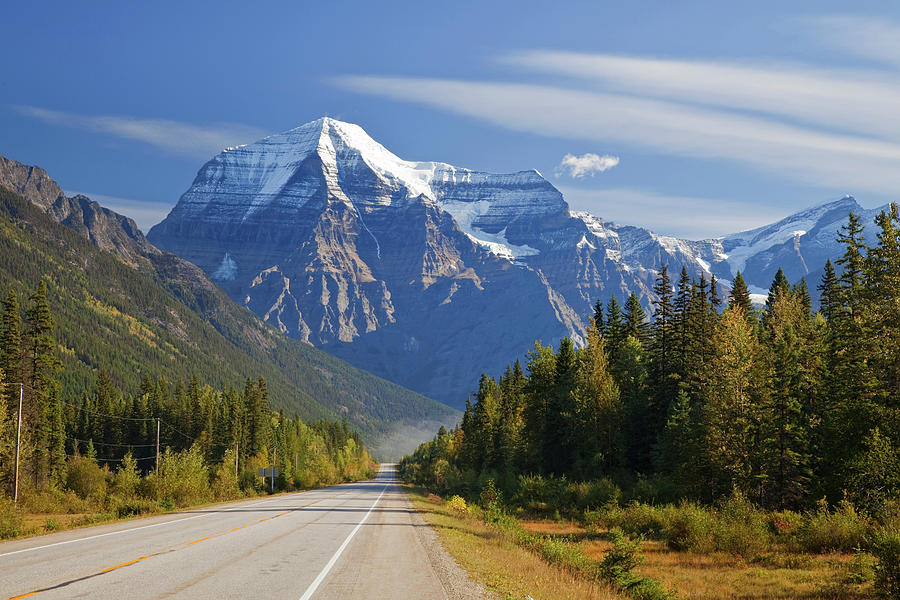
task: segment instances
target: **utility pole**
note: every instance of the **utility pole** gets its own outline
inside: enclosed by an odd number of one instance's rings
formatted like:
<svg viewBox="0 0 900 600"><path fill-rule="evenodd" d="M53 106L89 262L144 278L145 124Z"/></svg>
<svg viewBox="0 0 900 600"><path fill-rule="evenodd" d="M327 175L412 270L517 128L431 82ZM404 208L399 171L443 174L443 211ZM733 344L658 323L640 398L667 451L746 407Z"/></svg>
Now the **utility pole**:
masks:
<svg viewBox="0 0 900 600"><path fill-rule="evenodd" d="M156 459L155 468L157 476L159 471L159 462L160 440L160 420L161 419L157 418L157 424L156 447Z"/></svg>
<svg viewBox="0 0 900 600"><path fill-rule="evenodd" d="M275 468L277 453L277 448L273 446L273 464L271 474L271 490L274 494L274 478Z"/></svg>
<svg viewBox="0 0 900 600"><path fill-rule="evenodd" d="M239 443L237 440L235 443L235 475L237 479L239 472L238 454L239 452Z"/></svg>

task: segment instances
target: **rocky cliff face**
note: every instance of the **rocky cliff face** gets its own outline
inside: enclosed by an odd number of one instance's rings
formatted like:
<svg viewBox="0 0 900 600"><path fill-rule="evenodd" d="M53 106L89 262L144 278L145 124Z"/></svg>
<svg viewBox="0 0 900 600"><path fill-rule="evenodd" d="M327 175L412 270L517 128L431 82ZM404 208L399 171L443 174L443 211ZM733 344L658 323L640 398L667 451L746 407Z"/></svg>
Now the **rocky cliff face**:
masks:
<svg viewBox="0 0 900 600"><path fill-rule="evenodd" d="M323 348L367 370L455 406L461 406L481 372L495 373L530 349L535 339L554 344L564 335L582 343L594 303L615 294L621 302L633 290L649 309L657 271L667 263L675 279L683 265L693 277L714 275L727 286L738 269L758 292L765 291L779 265L794 279L815 277L825 259L841 254L832 238L849 211L860 208L851 198L796 214L768 227L711 240L691 241L659 235L638 227L613 225L587 213L571 213L561 194L536 171L492 175L437 162L404 161L391 153L355 125L324 118L246 146L225 150L205 164L171 213L147 235L152 242L197 264L233 297L287 334Z"/></svg>
<svg viewBox="0 0 900 600"><path fill-rule="evenodd" d="M497 372L510 360L524 355L536 339L555 344L564 335L581 342L594 300L634 289L647 300L654 273L649 267L637 273L621 266L618 236L599 221L571 214L561 194L536 171L497 175L463 169L442 163L403 161L375 142L358 126L324 118L253 144L224 151L203 166L192 185L166 219L149 232L150 241L197 264L231 295L289 335L323 348L377 374L459 407L482 371Z"/></svg>

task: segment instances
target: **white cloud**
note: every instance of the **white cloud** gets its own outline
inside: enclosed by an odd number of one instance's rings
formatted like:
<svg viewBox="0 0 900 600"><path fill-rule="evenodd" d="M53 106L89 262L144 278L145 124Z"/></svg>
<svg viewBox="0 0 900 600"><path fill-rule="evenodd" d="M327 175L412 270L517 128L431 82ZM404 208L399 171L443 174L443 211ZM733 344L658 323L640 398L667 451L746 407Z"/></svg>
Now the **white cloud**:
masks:
<svg viewBox="0 0 900 600"><path fill-rule="evenodd" d="M163 220L174 206L169 203L136 200L94 193L65 190L65 194L70 197L81 194L97 202L102 206L134 220L143 233L147 233L152 226Z"/></svg>
<svg viewBox="0 0 900 600"><path fill-rule="evenodd" d="M569 176L575 178L582 178L587 175L593 176L594 173L602 173L616 166L620 161L619 157L608 155L601 156L593 153L587 153L580 156L570 154L566 154L563 158L558 168L558 173L563 173L568 172Z"/></svg>
<svg viewBox="0 0 900 600"><path fill-rule="evenodd" d="M631 188L588 189L565 186L557 186L573 210L588 212L619 224L631 224L647 228L656 233L675 236L685 239L706 239L755 228L779 220L785 216L785 210L775 208L714 198L704 198L665 194L647 190Z"/></svg>
<svg viewBox="0 0 900 600"><path fill-rule="evenodd" d="M578 90L549 86L421 78L350 76L337 79L340 85L359 92L428 105L458 114L475 117L506 128L558 138L625 143L665 154L707 159L726 159L832 191L850 189L889 193L900 188L900 144L861 135L836 134L760 116L631 95Z"/></svg>
<svg viewBox="0 0 900 600"><path fill-rule="evenodd" d="M812 31L820 42L840 49L850 54L879 62L900 66L900 22L885 18L851 15L819 15L800 18L800 23Z"/></svg>
<svg viewBox="0 0 900 600"><path fill-rule="evenodd" d="M141 142L171 153L194 158L208 158L227 147L255 141L267 135L266 131L246 125L230 123L216 123L203 126L163 119L150 119L122 116L87 116L30 106L14 106L18 112L51 124L64 126Z"/></svg>
<svg viewBox="0 0 900 600"><path fill-rule="evenodd" d="M646 96L732 110L762 113L815 125L826 129L900 140L900 78L896 74L869 70L817 69L806 65L662 59L555 51L528 51L504 57L503 62L545 73L570 76L603 89L636 96ZM897 56L900 56L900 41L897 41Z"/></svg>

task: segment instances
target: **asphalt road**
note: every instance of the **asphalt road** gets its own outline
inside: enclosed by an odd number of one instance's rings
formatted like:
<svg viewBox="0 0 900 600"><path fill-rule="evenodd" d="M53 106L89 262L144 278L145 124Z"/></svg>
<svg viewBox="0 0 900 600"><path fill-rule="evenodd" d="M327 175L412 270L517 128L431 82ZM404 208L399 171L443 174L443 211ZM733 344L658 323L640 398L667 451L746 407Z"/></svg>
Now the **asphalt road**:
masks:
<svg viewBox="0 0 900 600"><path fill-rule="evenodd" d="M28 597L54 599L89 598L93 599L230 598L337 599L416 598L451 598L444 576L429 557L419 527L426 527L395 483L394 465L383 465L376 480L230 504L13 541L0 544L0 599Z"/></svg>

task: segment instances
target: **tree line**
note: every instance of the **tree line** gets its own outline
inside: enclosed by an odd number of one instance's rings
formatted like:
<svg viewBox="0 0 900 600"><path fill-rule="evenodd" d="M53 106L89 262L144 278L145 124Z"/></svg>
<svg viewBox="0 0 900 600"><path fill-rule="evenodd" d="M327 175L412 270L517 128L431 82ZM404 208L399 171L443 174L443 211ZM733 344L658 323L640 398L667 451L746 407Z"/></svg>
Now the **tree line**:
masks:
<svg viewBox="0 0 900 600"><path fill-rule="evenodd" d="M345 421L338 423L322 420L306 424L297 416L271 411L265 378L247 379L241 388L214 389L195 378L174 383L145 376L138 391L122 391L113 373L100 369L92 389L84 390L79 398L64 398L56 376L60 368L60 348L53 336L54 318L48 302L46 284L42 281L29 296L23 312L17 294L10 290L3 301L0 330L0 485L4 494L13 496L21 383L21 440L19 444L19 489L34 492L82 487L85 460L110 475L124 466L142 476L157 470L157 443L163 458L189 453L205 468L224 464L244 491L260 485L257 467L276 465L280 472L275 482L279 490L356 479L369 474L374 466L358 435Z"/></svg>
<svg viewBox="0 0 900 600"><path fill-rule="evenodd" d="M476 490L489 479L511 492L522 474L540 474L579 480L610 479L624 488L641 487L660 500L695 499L709 503L737 491L761 506L774 509L807 509L824 497L835 503L846 496L859 506L873 511L900 492L900 215L894 203L875 219L875 237L867 244L861 220L852 213L838 237L846 251L833 265L829 260L817 289L821 301L814 312L806 280L790 283L779 268L764 306L756 309L740 272L735 275L728 298L718 297L716 280L690 278L684 267L675 282L664 265L657 275L650 319L633 292L622 307L614 296L605 307L597 302L585 347L578 349L565 337L556 349L536 342L523 367L518 360L497 379L484 374L457 428L444 430L401 462L401 472L409 479L437 487Z"/></svg>

